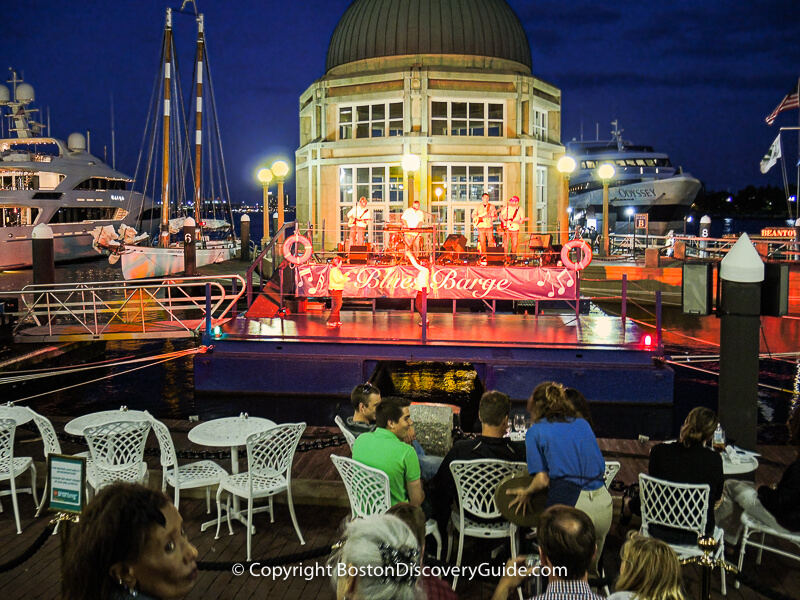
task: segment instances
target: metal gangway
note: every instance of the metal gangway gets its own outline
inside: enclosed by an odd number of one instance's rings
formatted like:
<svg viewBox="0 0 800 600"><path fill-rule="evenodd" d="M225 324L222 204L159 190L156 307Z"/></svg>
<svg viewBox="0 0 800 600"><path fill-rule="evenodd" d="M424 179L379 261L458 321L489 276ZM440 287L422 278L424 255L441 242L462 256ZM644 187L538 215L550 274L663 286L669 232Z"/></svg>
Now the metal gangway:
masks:
<svg viewBox="0 0 800 600"><path fill-rule="evenodd" d="M25 343L181 338L199 337L203 330L208 331L227 320L236 316L237 303L245 291L245 280L239 275L217 275L161 279L28 285L18 292L4 292L4 296L15 295L19 297L18 319L12 330L14 342Z"/></svg>

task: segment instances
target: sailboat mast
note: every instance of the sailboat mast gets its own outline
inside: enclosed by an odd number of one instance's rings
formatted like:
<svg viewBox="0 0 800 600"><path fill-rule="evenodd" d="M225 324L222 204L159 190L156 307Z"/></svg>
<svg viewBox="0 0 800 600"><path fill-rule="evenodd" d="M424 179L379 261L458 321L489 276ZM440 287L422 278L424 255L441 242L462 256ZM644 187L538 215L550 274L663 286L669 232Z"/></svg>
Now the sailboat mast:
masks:
<svg viewBox="0 0 800 600"><path fill-rule="evenodd" d="M164 57L163 74L164 78L163 113L163 152L162 175L162 201L161 228L159 242L160 247L165 248L169 246L169 229L170 161L170 114L171 90L172 38L172 11L168 8L166 12L166 20L164 38Z"/></svg>
<svg viewBox="0 0 800 600"><path fill-rule="evenodd" d="M202 185L201 175L202 175L201 165L202 161L202 118L203 110L202 106L203 90L203 79L205 52L204 43L204 25L203 14L199 14L197 18L198 26L198 31L196 65L196 108L195 163L195 179L194 216L198 227L202 221L200 217L202 205L201 191Z"/></svg>

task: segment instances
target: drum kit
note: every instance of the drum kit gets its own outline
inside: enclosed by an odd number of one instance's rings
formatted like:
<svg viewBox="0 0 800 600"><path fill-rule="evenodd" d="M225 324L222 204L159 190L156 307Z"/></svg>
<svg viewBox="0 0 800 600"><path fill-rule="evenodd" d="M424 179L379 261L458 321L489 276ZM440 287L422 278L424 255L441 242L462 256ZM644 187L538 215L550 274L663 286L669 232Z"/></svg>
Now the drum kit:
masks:
<svg viewBox="0 0 800 600"><path fill-rule="evenodd" d="M406 236L419 236L423 247L428 245L427 243L430 238L426 234L434 234L434 225L421 225L416 228L411 228L405 227L402 223L386 222L384 225L384 230L383 261L390 262L396 264L399 262L406 262L405 255L406 251L413 248L406 242Z"/></svg>

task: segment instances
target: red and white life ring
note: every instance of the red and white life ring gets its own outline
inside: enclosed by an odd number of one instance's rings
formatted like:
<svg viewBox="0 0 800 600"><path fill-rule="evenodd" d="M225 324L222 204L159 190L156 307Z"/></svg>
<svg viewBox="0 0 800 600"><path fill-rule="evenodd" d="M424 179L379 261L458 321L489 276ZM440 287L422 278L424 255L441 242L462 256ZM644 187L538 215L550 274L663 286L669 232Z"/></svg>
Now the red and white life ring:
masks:
<svg viewBox="0 0 800 600"><path fill-rule="evenodd" d="M297 265L303 264L308 261L312 254L313 250L312 242L304 236L298 234L294 234L285 240L283 247L283 253L286 260L291 263ZM303 247L303 252L299 254L293 254L293 246L300 243Z"/></svg>
<svg viewBox="0 0 800 600"><path fill-rule="evenodd" d="M568 241L562 248L561 253L561 260L564 266L577 271L582 270L588 266L591 262L593 257L591 249L588 243L583 240L578 240L577 239ZM582 259L577 263L571 260L570 255L570 251L574 249L580 249L582 252Z"/></svg>

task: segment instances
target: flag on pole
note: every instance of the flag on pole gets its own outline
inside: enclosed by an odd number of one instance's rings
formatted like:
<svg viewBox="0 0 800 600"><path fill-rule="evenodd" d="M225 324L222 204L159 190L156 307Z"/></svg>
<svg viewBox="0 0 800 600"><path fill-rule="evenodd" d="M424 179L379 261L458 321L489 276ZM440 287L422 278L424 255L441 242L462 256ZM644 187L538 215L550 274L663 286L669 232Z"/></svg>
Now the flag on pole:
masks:
<svg viewBox="0 0 800 600"><path fill-rule="evenodd" d="M767 173L777 162L780 157L781 159L781 154L780 133L778 135L767 153L762 160L760 166L761 173Z"/></svg>
<svg viewBox="0 0 800 600"><path fill-rule="evenodd" d="M768 125L772 125L778 114L787 110L796 109L800 107L800 94L798 93L800 85L800 79L781 102L765 120Z"/></svg>

